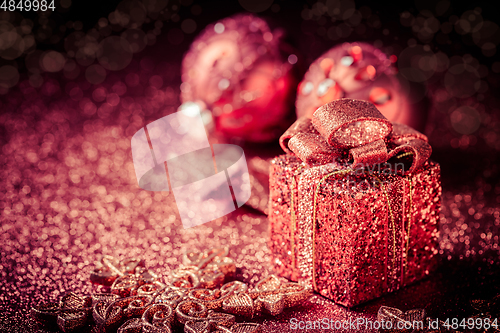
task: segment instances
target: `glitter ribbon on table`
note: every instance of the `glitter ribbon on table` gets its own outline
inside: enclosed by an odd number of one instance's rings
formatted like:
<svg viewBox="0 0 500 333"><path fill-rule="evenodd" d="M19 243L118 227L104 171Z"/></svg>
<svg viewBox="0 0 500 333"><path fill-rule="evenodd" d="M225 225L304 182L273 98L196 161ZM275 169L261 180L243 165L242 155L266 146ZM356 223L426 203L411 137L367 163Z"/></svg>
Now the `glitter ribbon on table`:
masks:
<svg viewBox="0 0 500 333"><path fill-rule="evenodd" d="M321 294L349 307L398 289L402 286L425 276L435 267L435 245L439 204L439 166L428 160L432 150L424 135L404 125L391 123L370 103L358 100L340 99L322 106L314 114L312 119L301 118L286 131L280 140L281 147L288 153L273 160L271 170L270 216L271 248L274 258L274 267L279 274L312 288ZM377 272L377 277L361 277L359 272L368 269ZM371 188L365 189L360 186L366 183ZM427 221L425 225L411 221ZM376 252L370 256L368 248Z"/></svg>
<svg viewBox="0 0 500 333"><path fill-rule="evenodd" d="M184 326L184 332L197 333L223 332L228 333L261 333L260 323L236 323L236 316L241 317L252 318L263 313L274 315L281 313L284 309L304 303L311 294L311 290L296 283L290 283L272 275L261 280L252 288L240 281L227 281L233 278L236 268L234 261L228 257L228 249L220 248L208 251L187 253L183 254L183 265L170 273L168 284L161 282L156 274L142 266L135 266L132 273L124 274L115 279L110 288L110 293L102 293L84 297L71 293L63 297L59 303L49 303L32 308L32 317L42 326L53 326L57 323L60 329L66 332L75 331L93 322L94 326L92 333L104 333L116 332L120 333L145 332L171 333L174 327ZM96 265L102 269L103 262L114 263L113 267L125 267L119 263L131 262L136 263L143 262L135 259L119 262L111 256L107 256ZM100 284L109 284L109 280L92 278L92 282Z"/></svg>

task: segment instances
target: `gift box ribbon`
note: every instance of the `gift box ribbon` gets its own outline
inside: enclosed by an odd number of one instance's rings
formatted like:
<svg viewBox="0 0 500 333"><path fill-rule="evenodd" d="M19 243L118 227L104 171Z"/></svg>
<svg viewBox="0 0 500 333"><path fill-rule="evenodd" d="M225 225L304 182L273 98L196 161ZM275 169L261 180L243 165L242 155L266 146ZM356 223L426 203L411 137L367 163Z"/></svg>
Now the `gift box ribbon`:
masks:
<svg viewBox="0 0 500 333"><path fill-rule="evenodd" d="M280 138L280 144L284 151L295 155L308 165L331 163L337 158L351 163L357 168L361 168L387 162L390 165L404 157L408 158L409 166L400 170L404 174L410 174L423 165L433 152L425 135L405 125L388 121L373 104L365 101L349 99L340 99L324 105L316 110L311 119L306 117L299 118Z"/></svg>
<svg viewBox="0 0 500 333"><path fill-rule="evenodd" d="M425 135L405 125L390 122L369 102L347 99L340 99L325 105L316 110L311 119L305 117L297 120L280 138L280 145L287 153L295 155L308 165L326 164L338 159L352 163L349 167L326 174L320 179L313 196L312 219L313 227L305 232L311 232L312 261L305 265L300 265L305 269L304 276L310 278L314 289L317 291L315 261L316 207L321 183L330 177L343 176L358 169L380 163L386 163L390 165L393 160L407 157L410 164L408 168L400 170L403 175L410 174L423 165L431 155L432 149L428 143ZM397 267L396 262L396 226L395 216L387 190L378 176L368 171L368 174L379 182L386 198L387 202L392 242L387 254L392 253L392 278L386 273L388 280L396 280ZM404 268L399 279L402 284L408 259L409 238L411 225L412 205L412 180L408 177L409 191L409 206L408 225L405 231L407 237L405 249L406 258ZM295 234L297 227L294 205L295 201L292 188L291 201L292 225L292 267L296 268L295 247ZM295 177L291 182L296 186ZM388 286L388 290L393 289Z"/></svg>

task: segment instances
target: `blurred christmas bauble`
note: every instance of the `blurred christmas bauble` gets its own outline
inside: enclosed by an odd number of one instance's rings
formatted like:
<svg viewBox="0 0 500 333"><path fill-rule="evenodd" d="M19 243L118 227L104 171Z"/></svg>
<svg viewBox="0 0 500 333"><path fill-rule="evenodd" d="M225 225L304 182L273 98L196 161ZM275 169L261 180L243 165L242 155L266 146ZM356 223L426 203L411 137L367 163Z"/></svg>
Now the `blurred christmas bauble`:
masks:
<svg viewBox="0 0 500 333"><path fill-rule="evenodd" d="M393 63L397 60L395 56L388 57L380 50L366 43L357 42L353 43L345 43L332 48L312 63L298 87L296 104L297 116L310 116L320 106L339 98L349 98L365 100L373 103L389 121L405 124L423 132L427 117L428 109L427 100L421 91L425 88L409 81L398 75Z"/></svg>
<svg viewBox="0 0 500 333"><path fill-rule="evenodd" d="M247 141L260 142L270 141L281 135L293 119L293 105L295 97L295 88L298 82L294 67L297 57L283 39L283 33L279 30L272 31L264 20L250 14L239 14L210 25L195 39L183 60L181 94L182 103L191 102L199 103L211 111L216 131L226 137L243 139Z"/></svg>

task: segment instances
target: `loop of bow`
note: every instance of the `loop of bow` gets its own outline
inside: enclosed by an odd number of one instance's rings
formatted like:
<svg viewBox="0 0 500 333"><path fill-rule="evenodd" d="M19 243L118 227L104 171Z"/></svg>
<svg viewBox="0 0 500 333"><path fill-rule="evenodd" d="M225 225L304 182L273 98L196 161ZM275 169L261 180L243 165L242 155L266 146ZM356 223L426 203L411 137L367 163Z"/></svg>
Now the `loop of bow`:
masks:
<svg viewBox="0 0 500 333"><path fill-rule="evenodd" d="M304 117L297 120L280 138L280 145L286 153L294 154L307 164L325 164L333 161L338 158L346 160L357 166L368 166L381 163L397 161L409 163L401 170L403 174L410 174L424 164L431 154L432 150L425 135L403 124L392 123L385 118L373 104L365 101L349 99L340 99L324 105L316 110L311 119ZM399 160L403 156L408 158Z"/></svg>

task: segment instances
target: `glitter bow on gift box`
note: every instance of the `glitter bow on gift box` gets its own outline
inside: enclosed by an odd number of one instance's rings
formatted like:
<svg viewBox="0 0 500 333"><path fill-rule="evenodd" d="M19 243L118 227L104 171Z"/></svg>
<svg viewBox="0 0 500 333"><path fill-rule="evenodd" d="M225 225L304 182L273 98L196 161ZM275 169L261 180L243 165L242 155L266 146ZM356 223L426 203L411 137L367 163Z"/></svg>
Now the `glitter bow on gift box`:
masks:
<svg viewBox="0 0 500 333"><path fill-rule="evenodd" d="M252 323L236 323L236 317L252 318L263 313L277 315L286 308L301 304L306 301L311 294L310 290L296 283L285 282L275 276L271 275L263 279L252 288L240 281L231 281L236 271L235 263L228 255L228 249L214 249L209 251L183 254L183 265L170 273L168 284L161 282L157 275L145 268L143 262L137 259L118 261L110 256L103 257L91 275L91 282L107 285L114 279L108 293L102 293L84 297L71 293L63 297L59 303L50 303L32 308L32 316L35 321L44 326L58 326L64 332L74 331L90 324L94 333L108 333L112 332L127 333L146 332L171 333L174 327L184 326L184 332L195 333L223 332L228 333L260 333L260 324Z"/></svg>
<svg viewBox="0 0 500 333"><path fill-rule="evenodd" d="M401 159L401 153L408 153L404 156L411 156L410 167L402 170L404 174L411 173L423 165L431 155L432 149L428 143L426 136L403 124L392 124L381 114L373 104L359 100L341 99L321 106L313 115L312 120L306 117L298 119L280 138L280 145L286 152L297 155L304 162L308 164L319 163L323 164L347 157L351 159L352 165L360 167L387 162L394 158ZM389 153L387 147L393 148Z"/></svg>
<svg viewBox="0 0 500 333"><path fill-rule="evenodd" d="M270 174L270 246L273 256L274 269L281 275L311 287L321 294L341 304L351 307L400 288L427 275L437 267L437 240L441 190L439 178L440 172L439 165L428 160L432 150L425 135L404 125L391 123L369 102L340 98L317 109L311 119L301 118L284 133L280 140L281 147L289 154L273 159Z"/></svg>

